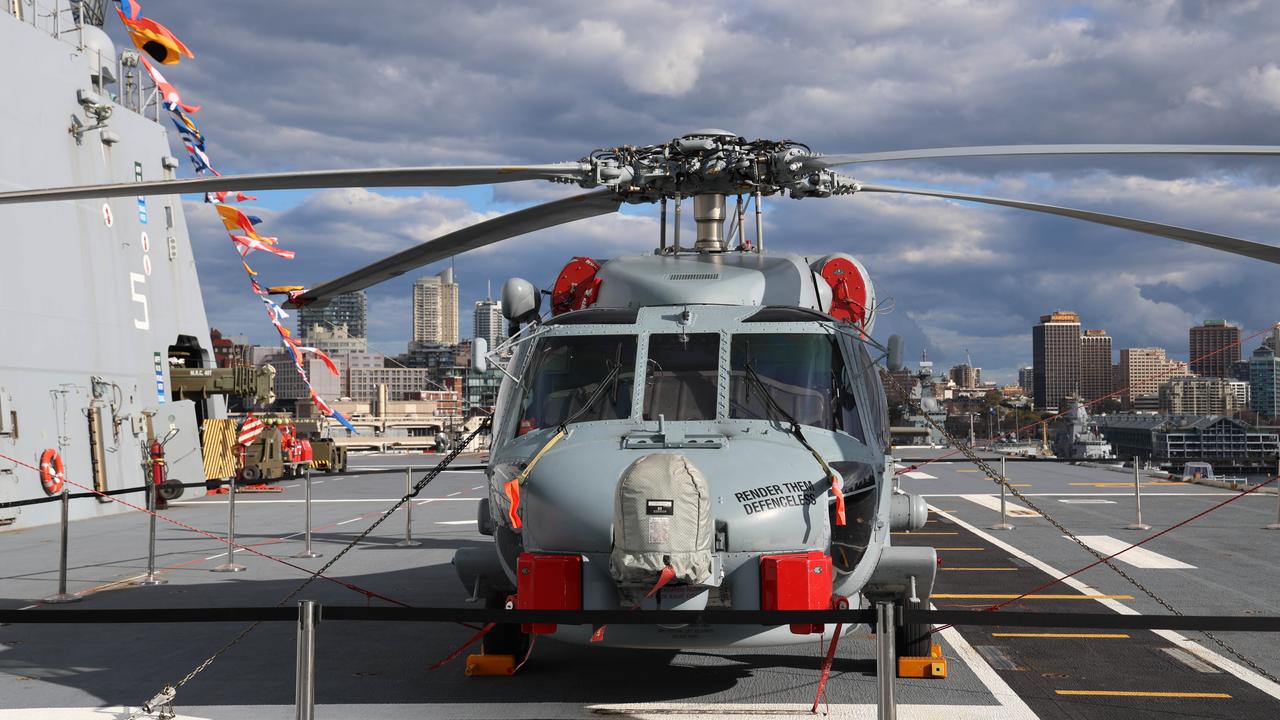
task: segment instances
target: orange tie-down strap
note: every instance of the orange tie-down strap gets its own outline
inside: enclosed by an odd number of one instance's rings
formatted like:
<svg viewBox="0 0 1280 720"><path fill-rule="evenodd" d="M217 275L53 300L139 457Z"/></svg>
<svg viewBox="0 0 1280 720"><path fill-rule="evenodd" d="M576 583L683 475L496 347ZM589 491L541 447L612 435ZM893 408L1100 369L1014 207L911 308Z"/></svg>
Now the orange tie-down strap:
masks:
<svg viewBox="0 0 1280 720"><path fill-rule="evenodd" d="M831 481L831 492L835 500L835 525L842 526L847 524L845 505L845 500L843 492L843 480L841 475L832 469L815 449L809 447L813 456L821 466Z"/></svg>
<svg viewBox="0 0 1280 720"><path fill-rule="evenodd" d="M566 436L565 430L561 427L533 457L523 470L515 477L503 485L504 492L509 502L508 519L513 529L521 529L523 524L518 513L520 502L520 487L526 482L529 475L541 458L562 439Z"/></svg>

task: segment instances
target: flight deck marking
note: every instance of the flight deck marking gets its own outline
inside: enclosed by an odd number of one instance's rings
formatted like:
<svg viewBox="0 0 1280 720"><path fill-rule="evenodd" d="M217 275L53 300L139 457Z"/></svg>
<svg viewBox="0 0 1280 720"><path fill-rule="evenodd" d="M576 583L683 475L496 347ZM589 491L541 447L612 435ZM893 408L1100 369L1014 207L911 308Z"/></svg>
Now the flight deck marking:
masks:
<svg viewBox="0 0 1280 720"><path fill-rule="evenodd" d="M982 547L936 547L934 551L982 551L986 549Z"/></svg>
<svg viewBox="0 0 1280 720"><path fill-rule="evenodd" d="M1015 571L1019 569L1015 567L940 567L939 569L943 571Z"/></svg>
<svg viewBox="0 0 1280 720"><path fill-rule="evenodd" d="M1280 700L1280 685L1269 680L1242 665L1200 645L1178 632L1167 630L1152 630L1154 634L1173 643L1187 652L1227 672L1271 697ZM1054 578L1063 578L1060 583L1084 593L1098 593L1091 586L1073 577L1063 577L1065 573L1039 559L948 513L937 511L957 525L971 532L977 537L998 547L1039 569ZM1128 615L1142 615L1139 611L1115 600L1099 599L1099 603L1119 614Z"/></svg>
<svg viewBox="0 0 1280 720"><path fill-rule="evenodd" d="M1038 638L1069 639L1129 639L1131 635L1124 633L991 633L992 637ZM1170 648L1167 650L1176 650L1176 648Z"/></svg>
<svg viewBox="0 0 1280 720"><path fill-rule="evenodd" d="M477 524L478 520L472 519L470 520L439 521L435 524L446 525L462 525Z"/></svg>
<svg viewBox="0 0 1280 720"><path fill-rule="evenodd" d="M1220 674L1221 670L1205 662L1199 658L1180 648L1174 647L1168 648L1161 648L1161 650L1177 661L1198 672L1208 674Z"/></svg>
<svg viewBox="0 0 1280 720"><path fill-rule="evenodd" d="M934 593L930 597L948 599L1023 600L1100 600L1104 599L1119 600L1133 600L1133 595L1107 595L1093 594L1079 595L1057 594L1032 594L1028 595L1012 594L984 594L952 593L948 594Z"/></svg>
<svg viewBox="0 0 1280 720"><path fill-rule="evenodd" d="M342 521L335 524L339 526L359 521L363 519L363 517L357 517L348 520Z"/></svg>
<svg viewBox="0 0 1280 720"><path fill-rule="evenodd" d="M1137 568L1152 569L1195 569L1197 567L1141 547L1136 547L1127 550L1121 554L1113 558ZM1132 543L1109 536L1103 535L1082 535L1078 538L1091 548L1105 555L1110 556L1128 548Z"/></svg>
<svg viewBox="0 0 1280 720"><path fill-rule="evenodd" d="M1000 509L1000 502L998 497L993 495L977 494L966 494L959 496L965 499L989 509L999 511ZM1040 517L1040 514L1011 502L1007 502L1007 512L1010 516L1025 517L1029 518L1034 517Z"/></svg>
<svg viewBox="0 0 1280 720"><path fill-rule="evenodd" d="M1097 690L1054 690L1057 695L1080 696L1138 697L1149 698L1185 698L1208 699L1231 699L1232 695L1224 693L1192 692L1137 691Z"/></svg>
<svg viewBox="0 0 1280 720"><path fill-rule="evenodd" d="M937 479L936 476L920 471L911 471L904 473L904 476L913 479Z"/></svg>

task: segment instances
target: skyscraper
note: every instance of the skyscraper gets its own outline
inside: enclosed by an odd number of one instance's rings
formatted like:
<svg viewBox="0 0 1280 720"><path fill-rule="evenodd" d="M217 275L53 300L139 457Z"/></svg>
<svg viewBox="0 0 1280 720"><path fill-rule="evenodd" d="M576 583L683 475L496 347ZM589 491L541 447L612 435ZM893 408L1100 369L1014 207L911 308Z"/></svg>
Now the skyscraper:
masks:
<svg viewBox="0 0 1280 720"><path fill-rule="evenodd" d="M1077 393L1079 389L1081 356L1080 321L1077 313L1069 311L1057 311L1040 317L1040 324L1033 326L1033 405L1039 409L1056 409L1063 398Z"/></svg>
<svg viewBox="0 0 1280 720"><path fill-rule="evenodd" d="M1191 371L1203 377L1231 378L1234 363L1241 359L1241 327L1227 324L1224 320L1207 320L1201 325L1191 327L1189 333L1189 354Z"/></svg>
<svg viewBox="0 0 1280 720"><path fill-rule="evenodd" d="M304 306L298 310L297 317L299 339L306 345L318 347L326 351L367 351L367 328L368 300L363 290L335 297L324 307ZM340 341L341 347L331 344Z"/></svg>
<svg viewBox="0 0 1280 720"><path fill-rule="evenodd" d="M458 285L454 282L452 269L447 269L437 275L419 278L413 285L413 342L421 344L457 345L459 339L458 308Z"/></svg>
<svg viewBox="0 0 1280 720"><path fill-rule="evenodd" d="M1022 389L1024 394L1028 395L1032 393L1034 388L1034 367L1030 366L1020 367L1018 374L1018 384Z"/></svg>
<svg viewBox="0 0 1280 720"><path fill-rule="evenodd" d="M1127 405L1141 409L1155 409L1158 405L1158 389L1161 383L1179 377L1185 377L1190 375L1186 362L1168 359L1164 348L1148 347L1146 348L1125 348L1120 350L1119 377L1119 389L1123 391L1119 398Z"/></svg>
<svg viewBox="0 0 1280 720"><path fill-rule="evenodd" d="M1107 396L1112 392L1112 339L1105 330L1085 330L1081 338L1081 359L1079 395L1088 403Z"/></svg>
<svg viewBox="0 0 1280 720"><path fill-rule="evenodd" d="M1253 352L1250 361L1250 409L1270 418L1280 417L1280 358L1265 344Z"/></svg>
<svg viewBox="0 0 1280 720"><path fill-rule="evenodd" d="M487 341L489 349L493 350L505 340L506 333L504 331L505 323L502 314L502 303L488 298L475 302L473 325L475 338L482 338Z"/></svg>

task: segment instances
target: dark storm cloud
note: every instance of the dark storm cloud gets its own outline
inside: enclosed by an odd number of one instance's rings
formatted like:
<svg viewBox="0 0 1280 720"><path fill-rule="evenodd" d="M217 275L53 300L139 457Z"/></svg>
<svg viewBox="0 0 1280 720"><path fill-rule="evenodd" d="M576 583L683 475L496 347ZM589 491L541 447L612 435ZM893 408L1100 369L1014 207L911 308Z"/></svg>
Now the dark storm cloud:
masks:
<svg viewBox="0 0 1280 720"><path fill-rule="evenodd" d="M749 136L795 137L824 152L1019 142L1192 142L1280 144L1280 60L1275 55L1280 15L1268 2L916 3L898 1L795 5L772 3L577 3L225 2L214 5L147 0L146 12L173 28L198 54L166 74L198 105L212 155L224 171L383 165L552 161L577 158L595 146L662 141L696 127L724 127ZM961 361L967 347L977 363L1009 380L1014 367L1029 361L1029 327L1041 313L1060 307L1080 310L1087 326L1110 329L1118 346L1157 344L1185 356L1186 325L1207 317L1228 317L1252 330L1277 320L1266 294L1276 269L1174 242L1052 218L920 198L862 196L828 201L771 200L768 235L772 249L858 253L896 306L876 334L898 331L943 364ZM1147 218L1275 243L1277 161L1000 159L897 164L855 169L859 177L952 187ZM389 198L357 190L315 194L290 210L268 216L264 230L300 253L297 261L257 260L272 282L321 280L498 211L429 192ZM519 273L545 285L569 256L641 252L654 242L653 212L603 219L533 235L457 258L467 334L469 304L484 293L484 282ZM270 338L211 212L190 210L211 322ZM398 349L407 335L407 285L413 274L371 293L375 343ZM561 186L507 186L492 192L502 209L555 197Z"/></svg>

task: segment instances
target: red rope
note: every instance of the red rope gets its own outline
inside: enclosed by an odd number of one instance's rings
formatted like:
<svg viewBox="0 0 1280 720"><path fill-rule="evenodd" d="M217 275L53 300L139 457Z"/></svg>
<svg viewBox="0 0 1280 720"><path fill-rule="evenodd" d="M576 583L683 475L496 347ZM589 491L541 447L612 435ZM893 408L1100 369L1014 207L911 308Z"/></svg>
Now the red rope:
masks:
<svg viewBox="0 0 1280 720"><path fill-rule="evenodd" d="M121 499L117 496L110 496L92 487L88 487L66 478L66 483L80 489L132 509L155 517L171 524L215 540L222 544L228 544L225 538L153 511L147 508L138 506ZM366 596L366 598L376 598L403 607L411 607L408 604L346 581L324 575L316 576ZM233 549L246 551L308 574L314 574L312 570L306 568L257 550L252 546L230 543ZM39 472L39 468L7 455L0 453L0 459L4 459L26 468Z"/></svg>
<svg viewBox="0 0 1280 720"><path fill-rule="evenodd" d="M1041 591L1115 558L1130 550L1141 546L1214 511L1280 479L1280 476L1274 476L1244 492L1229 498L1167 528L1105 557L1101 558L1066 575L1053 579L1015 597L984 608L982 612L992 612L1033 594ZM934 633L953 627L952 623L933 629Z"/></svg>

